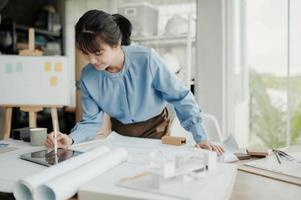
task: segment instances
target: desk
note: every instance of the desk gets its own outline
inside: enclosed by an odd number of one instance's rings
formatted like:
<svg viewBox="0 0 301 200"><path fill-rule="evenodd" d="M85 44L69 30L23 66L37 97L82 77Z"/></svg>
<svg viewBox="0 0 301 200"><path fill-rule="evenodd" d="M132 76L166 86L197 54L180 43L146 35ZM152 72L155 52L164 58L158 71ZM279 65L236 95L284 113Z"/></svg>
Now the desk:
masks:
<svg viewBox="0 0 301 200"><path fill-rule="evenodd" d="M182 183L178 182L174 183L164 191L157 191L165 193L165 195L161 195L157 193L151 193L138 190L134 190L122 187L116 185L123 176L132 176L145 170L148 166L144 163L129 161L116 166L105 173L96 177L79 188L79 199L98 199L102 198L107 199L108 195L112 200L112 196L125 198L166 200L167 198L165 191L168 193L170 200L174 200L176 196L180 195L187 198L196 197L197 200L201 197L209 197L206 199L213 199L220 200L229 199L235 181L236 173L236 166L232 164L227 164L219 163L216 170L208 172L204 178L194 181ZM179 146L174 146L162 144L160 140L137 138L131 138L118 135L112 136L111 133L109 138L100 141L94 144L88 144L88 146L74 146L71 148L84 151L90 149L94 146L98 147L104 145L112 149L119 147L123 147L129 152L129 156L134 154L145 155L146 151L154 152L154 149L158 150L162 156L167 157L174 155L180 155L177 153L182 153L182 156L191 154L191 150L201 152L205 150L196 150L194 146L188 145ZM37 151L29 146L24 146L18 150L6 153L0 156L0 160L5 164L0 165L0 191L11 193L13 190L17 181L21 179L36 173L46 168L20 159L17 157L24 152ZM12 146L14 141L10 141ZM175 191L179 192L176 195ZM215 192L217 189L219 192ZM93 197L90 195L96 195Z"/></svg>
<svg viewBox="0 0 301 200"><path fill-rule="evenodd" d="M139 199L150 200L167 200L192 199L196 200L200 199L217 200L224 200L229 199L235 179L236 169L233 165L218 163L216 171L208 172L204 178L190 182L180 183L173 183L173 186L165 189L169 195L160 195L156 192L145 192L141 190L135 190L116 186L116 184L120 179L120 177L137 175L146 169L141 165L136 165L129 163L125 163L114 168L102 175L90 181L79 189L78 196L80 200L109 199L115 200L122 199L135 200ZM175 198L175 196L179 197Z"/></svg>
<svg viewBox="0 0 301 200"><path fill-rule="evenodd" d="M279 199L280 200L284 199L287 200L298 200L301 195L301 188L295 185L283 182L260 176L249 173L238 171L236 182L232 191L230 198L230 200L265 200L270 199L275 200ZM0 199L7 200L14 200L12 193L0 193ZM73 198L72 200L77 200L77 198Z"/></svg>
<svg viewBox="0 0 301 200"><path fill-rule="evenodd" d="M245 172L241 171L238 171L236 181L231 195L230 200L255 200L253 199L260 200L296 200L300 199L301 195L301 187L296 185L280 181L265 177Z"/></svg>
<svg viewBox="0 0 301 200"><path fill-rule="evenodd" d="M242 199L247 200L255 199L260 200L273 199L278 199L295 200L300 199L301 195L301 186L270 178L250 173L242 171L238 171L237 176L236 182L234 186L230 200L238 200ZM296 145L288 147L282 149L287 152L301 152L301 145ZM238 166L246 162L249 162L249 160L245 161L241 161L237 162Z"/></svg>
<svg viewBox="0 0 301 200"><path fill-rule="evenodd" d="M246 172L238 171L236 181L231 195L230 200L239 200L241 199L246 200L257 199L261 200L272 199L284 199L288 200L299 199L301 195L301 187L299 186L287 183L264 177L252 174ZM14 141L20 146L24 147L28 151L38 150L44 147L32 147L28 146L28 143L18 142L20 141ZM10 182L6 182L5 179L7 177L0 177L0 188L0 192L9 192L13 190L2 190L4 186L5 183L7 188ZM0 153L0 166L4 162L5 158L11 158L11 153L6 153L6 155ZM13 199L13 195L6 193L7 194L0 193L0 199ZM44 167L36 165L31 169L36 172ZM18 163L25 163L29 165L32 164L23 160L18 160ZM30 174L31 172L25 172ZM3 176L3 170L2 173Z"/></svg>
<svg viewBox="0 0 301 200"><path fill-rule="evenodd" d="M289 200L298 200L301 195L301 187L299 186L280 181L269 178L264 177L241 171L238 171L235 184L230 197L230 200L252 200L256 199L257 200L284 200L282 199ZM78 200L75 198L71 200Z"/></svg>

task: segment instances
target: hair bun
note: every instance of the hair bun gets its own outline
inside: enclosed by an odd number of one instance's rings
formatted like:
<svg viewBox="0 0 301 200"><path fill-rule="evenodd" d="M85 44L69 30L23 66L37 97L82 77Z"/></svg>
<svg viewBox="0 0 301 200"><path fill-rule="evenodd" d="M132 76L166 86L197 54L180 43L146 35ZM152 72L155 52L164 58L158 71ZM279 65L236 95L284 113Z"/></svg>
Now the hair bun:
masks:
<svg viewBox="0 0 301 200"><path fill-rule="evenodd" d="M117 24L122 34L122 39L121 44L126 46L130 45L131 41L130 37L132 32L132 25L130 21L125 17L119 14L113 14L112 16L114 20Z"/></svg>

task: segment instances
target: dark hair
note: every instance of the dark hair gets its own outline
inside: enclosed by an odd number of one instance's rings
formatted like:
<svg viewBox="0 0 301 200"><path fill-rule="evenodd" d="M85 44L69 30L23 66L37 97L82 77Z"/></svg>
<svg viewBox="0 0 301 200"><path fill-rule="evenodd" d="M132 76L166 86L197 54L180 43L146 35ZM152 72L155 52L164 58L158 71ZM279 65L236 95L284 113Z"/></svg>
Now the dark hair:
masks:
<svg viewBox="0 0 301 200"><path fill-rule="evenodd" d="M76 24L75 28L76 36L76 45L78 49L85 53L91 52L92 53L99 51L101 43L103 42L111 46L116 46L121 39L121 44L126 46L131 44L130 38L132 30L132 26L129 20L122 15L118 14L111 15L103 11L99 10L90 10L83 15Z"/></svg>

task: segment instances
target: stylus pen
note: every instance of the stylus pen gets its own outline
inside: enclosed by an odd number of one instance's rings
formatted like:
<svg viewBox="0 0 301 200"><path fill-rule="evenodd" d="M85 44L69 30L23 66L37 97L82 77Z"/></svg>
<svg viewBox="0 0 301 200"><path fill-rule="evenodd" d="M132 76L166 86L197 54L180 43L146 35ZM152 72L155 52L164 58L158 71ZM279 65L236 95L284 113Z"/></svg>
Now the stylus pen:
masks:
<svg viewBox="0 0 301 200"><path fill-rule="evenodd" d="M57 141L58 127L57 120L54 120L54 126L53 124L54 128L54 152L56 156L57 154Z"/></svg>

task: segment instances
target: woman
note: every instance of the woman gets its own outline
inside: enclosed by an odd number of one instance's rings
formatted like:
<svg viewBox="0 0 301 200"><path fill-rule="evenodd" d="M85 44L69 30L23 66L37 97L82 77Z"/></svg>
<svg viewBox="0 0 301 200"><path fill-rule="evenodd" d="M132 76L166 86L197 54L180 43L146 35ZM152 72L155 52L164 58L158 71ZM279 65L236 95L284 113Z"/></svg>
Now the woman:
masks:
<svg viewBox="0 0 301 200"><path fill-rule="evenodd" d="M130 38L132 27L130 22L124 17L118 14L111 15L102 11L96 10L92 10L85 13L79 20L76 25L76 46L90 63L82 69L80 82L82 97L82 105L83 115L82 119L72 130L70 135L60 133L57 139L59 147L65 148L72 144L94 139L97 131L101 127L104 111L110 115L112 124L112 130L117 132L122 135L149 138L160 138L169 133L169 127L171 122L169 110L166 107L167 103L172 104L180 121L182 126L188 131L192 133L197 147L217 151L220 155L224 149L209 142L202 125L202 112L197 104L193 95L177 78L173 72L169 71L168 67L156 53L152 49L139 46L130 46ZM50 134L44 145L52 147L54 142L53 134Z"/></svg>

